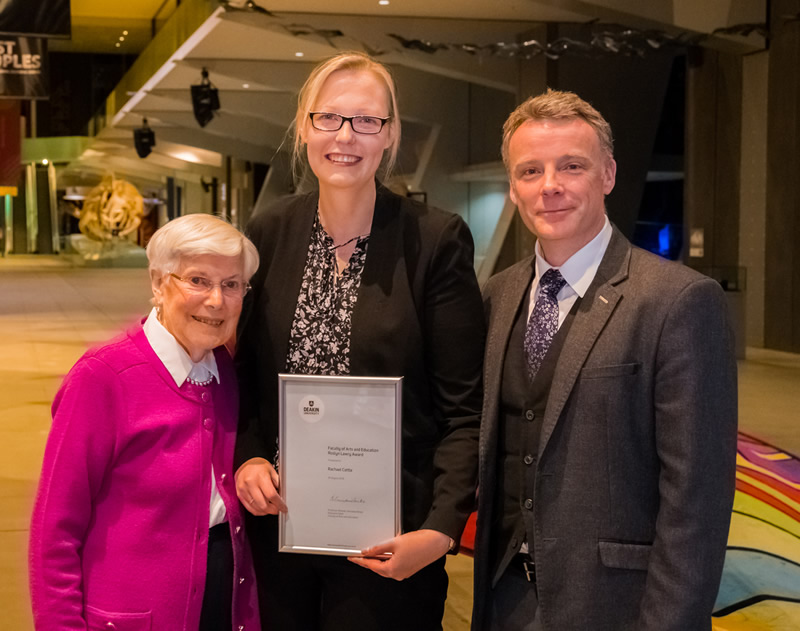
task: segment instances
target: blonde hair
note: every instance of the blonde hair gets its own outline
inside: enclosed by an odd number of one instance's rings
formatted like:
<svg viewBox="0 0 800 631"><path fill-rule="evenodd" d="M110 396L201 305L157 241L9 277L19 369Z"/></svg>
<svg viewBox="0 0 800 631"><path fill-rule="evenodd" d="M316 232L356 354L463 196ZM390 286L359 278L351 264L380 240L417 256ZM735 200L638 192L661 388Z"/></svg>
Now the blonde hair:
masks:
<svg viewBox="0 0 800 631"><path fill-rule="evenodd" d="M146 252L149 263L148 269L163 274L176 270L179 262L182 258L212 254L222 256L241 257L244 280L249 280L258 268L259 254L252 242L237 229L225 220L213 215L198 213L183 216L170 221L155 232L146 247Z"/></svg>
<svg viewBox="0 0 800 631"><path fill-rule="evenodd" d="M396 160L401 136L401 123L398 111L395 82L388 68L362 52L354 51L347 51L338 54L322 62L312 71L299 92L296 115L289 132L293 135L292 156L292 172L297 174L299 165L302 161L302 149L303 145L301 133L310 123L309 114L313 109L325 82L336 71L364 71L372 73L376 78L383 82L386 92L390 120L385 124L391 128L393 136L384 165L384 175L390 174Z"/></svg>
<svg viewBox="0 0 800 631"><path fill-rule="evenodd" d="M509 169L508 154L510 139L519 127L529 121L581 119L595 130L602 149L609 159L613 159L613 139L611 127L601 114L591 105L572 92L548 89L546 93L529 98L520 105L510 114L503 127L502 158L507 170Z"/></svg>

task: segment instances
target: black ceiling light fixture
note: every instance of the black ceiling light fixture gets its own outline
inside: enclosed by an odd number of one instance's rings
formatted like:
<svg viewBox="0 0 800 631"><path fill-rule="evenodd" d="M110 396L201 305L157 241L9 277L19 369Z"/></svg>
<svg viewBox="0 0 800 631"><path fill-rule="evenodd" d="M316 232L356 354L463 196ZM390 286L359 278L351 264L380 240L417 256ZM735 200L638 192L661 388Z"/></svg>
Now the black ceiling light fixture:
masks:
<svg viewBox="0 0 800 631"><path fill-rule="evenodd" d="M195 118L201 127L205 127L213 118L216 111L220 109L220 105L218 91L211 83L209 79L209 74L206 68L202 68L202 80L200 84L191 86L191 97Z"/></svg>
<svg viewBox="0 0 800 631"><path fill-rule="evenodd" d="M155 135L152 129L148 126L147 119L143 118L142 128L134 129L134 141L137 154L141 158L145 158L151 153L152 147L156 144Z"/></svg>

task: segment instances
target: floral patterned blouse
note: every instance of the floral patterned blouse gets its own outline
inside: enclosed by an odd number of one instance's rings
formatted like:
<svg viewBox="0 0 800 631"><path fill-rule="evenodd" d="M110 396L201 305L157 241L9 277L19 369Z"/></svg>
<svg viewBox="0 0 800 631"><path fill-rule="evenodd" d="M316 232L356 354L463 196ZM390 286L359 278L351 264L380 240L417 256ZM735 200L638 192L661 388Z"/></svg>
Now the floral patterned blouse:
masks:
<svg viewBox="0 0 800 631"><path fill-rule="evenodd" d="M352 311L355 305L365 262L369 235L358 236L355 249L344 271L339 276L336 259L336 247L332 239L324 230L317 215L313 228L301 286L290 334L286 366L287 372L294 374L343 375L350 372L350 348Z"/></svg>

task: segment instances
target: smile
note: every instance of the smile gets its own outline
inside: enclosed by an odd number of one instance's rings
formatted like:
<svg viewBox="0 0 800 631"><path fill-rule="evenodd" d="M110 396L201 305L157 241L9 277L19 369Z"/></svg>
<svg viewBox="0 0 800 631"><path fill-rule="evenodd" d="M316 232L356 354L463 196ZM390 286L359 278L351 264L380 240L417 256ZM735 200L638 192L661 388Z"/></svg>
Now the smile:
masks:
<svg viewBox="0 0 800 631"><path fill-rule="evenodd" d="M224 320L218 319L205 318L197 316L192 316L193 319L201 323L217 328L223 324Z"/></svg>
<svg viewBox="0 0 800 631"><path fill-rule="evenodd" d="M352 155L340 154L326 154L326 158L330 161L336 164L354 164L361 161L360 157Z"/></svg>

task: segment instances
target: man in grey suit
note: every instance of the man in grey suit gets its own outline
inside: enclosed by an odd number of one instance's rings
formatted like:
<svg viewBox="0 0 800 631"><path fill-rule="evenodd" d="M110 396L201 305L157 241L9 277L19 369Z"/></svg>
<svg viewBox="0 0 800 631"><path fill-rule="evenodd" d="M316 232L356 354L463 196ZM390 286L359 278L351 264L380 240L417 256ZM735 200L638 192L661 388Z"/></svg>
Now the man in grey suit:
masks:
<svg viewBox="0 0 800 631"><path fill-rule="evenodd" d="M520 104L504 125L503 156L510 180L510 194L526 226L537 237L536 254L491 278L483 292L488 325L480 454L480 486L476 544L473 631L708 631L722 570L734 490L737 418L736 367L724 293L716 282L688 268L633 247L606 217L604 198L614 187L616 170L610 126L593 107L572 93L551 91Z"/></svg>

